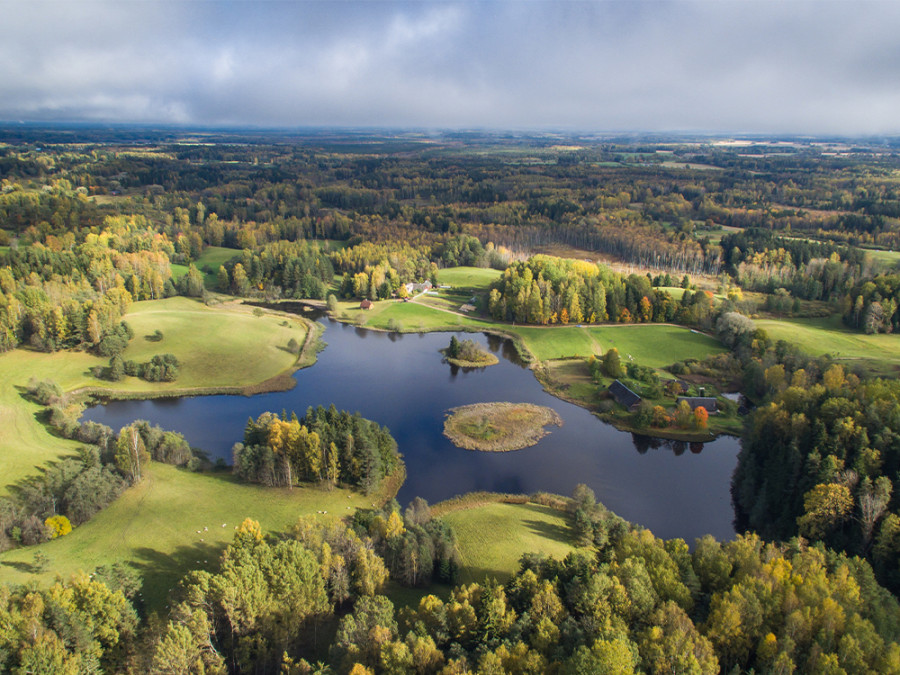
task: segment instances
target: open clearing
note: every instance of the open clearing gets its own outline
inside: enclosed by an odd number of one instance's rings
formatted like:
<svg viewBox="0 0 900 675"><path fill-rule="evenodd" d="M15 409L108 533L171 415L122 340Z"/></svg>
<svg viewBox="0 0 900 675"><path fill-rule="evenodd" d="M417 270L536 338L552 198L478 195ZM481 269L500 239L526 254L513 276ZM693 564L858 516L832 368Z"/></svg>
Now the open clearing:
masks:
<svg viewBox="0 0 900 675"><path fill-rule="evenodd" d="M180 361L179 378L172 383L152 383L130 376L116 383L99 380L90 375L90 367L108 365L108 359L81 352L44 353L18 349L0 356L0 489L34 473L35 466L75 451L77 444L51 435L34 417L42 408L22 398L21 391L31 377L54 380L66 392L88 387L123 394L151 395L189 389L210 389L253 386L292 369L297 357L285 348L292 336L302 346L309 328L301 319L270 314L257 317L246 307L210 308L195 300L178 297L164 300L135 303L125 318L136 332L122 358L147 362L154 354L173 353ZM144 338L158 329L163 332L163 340L155 343Z"/></svg>
<svg viewBox="0 0 900 675"><path fill-rule="evenodd" d="M233 258L241 255L241 250L211 246L204 250L200 257L193 263L204 275L204 283L207 288L215 288L217 281L217 275L219 267ZM171 267L173 276L176 280L188 272L188 265L173 264Z"/></svg>
<svg viewBox="0 0 900 675"><path fill-rule="evenodd" d="M315 488L271 488L240 483L230 473L196 474L164 464L152 463L149 475L142 483L128 490L106 509L68 535L39 546L16 549L0 555L0 583L50 582L58 574L66 576L79 570L92 571L98 566L121 562L131 563L144 576L144 598L148 609L162 610L168 592L183 574L192 569L214 569L217 565L219 555L233 537L235 527L247 517L260 521L263 531L277 532L289 527L301 516L326 511L322 518L345 516L372 502L363 495L345 490L326 491ZM39 550L50 560L46 573L34 574L32 561Z"/></svg>
<svg viewBox="0 0 900 675"><path fill-rule="evenodd" d="M491 283L496 280L502 275L501 271L488 268L462 267L456 267L454 268L445 268L438 271L438 282L442 285L449 285L454 288L480 290L486 290Z"/></svg>
<svg viewBox="0 0 900 675"><path fill-rule="evenodd" d="M796 345L803 350L814 356L830 354L838 361L851 366L856 362L878 374L896 374L900 367L900 339L897 335L883 334L868 335L848 329L842 323L839 315L835 315L825 319L757 320L757 326L765 330L773 340L784 340Z"/></svg>
<svg viewBox="0 0 900 675"><path fill-rule="evenodd" d="M479 582L490 576L505 582L518 570L518 561L524 553L539 553L561 559L573 550L570 532L569 515L551 508L532 503L524 504L491 503L449 513L442 518L455 529L462 566L460 583Z"/></svg>

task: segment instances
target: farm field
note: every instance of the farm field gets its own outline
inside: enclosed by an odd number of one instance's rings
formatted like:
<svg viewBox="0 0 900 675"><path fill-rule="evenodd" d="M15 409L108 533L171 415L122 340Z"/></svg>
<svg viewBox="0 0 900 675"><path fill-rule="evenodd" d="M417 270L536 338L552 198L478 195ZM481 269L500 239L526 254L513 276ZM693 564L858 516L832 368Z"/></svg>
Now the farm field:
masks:
<svg viewBox="0 0 900 675"><path fill-rule="evenodd" d="M370 504L363 495L345 490L326 491L315 488L271 488L240 483L229 473L199 474L154 462L145 481L129 489L106 509L68 535L42 545L11 550L0 555L0 583L50 582L58 573L64 577L80 570L90 572L99 566L122 562L131 563L141 574L144 581L144 600L149 610L163 610L167 594L181 576L192 569L212 569L217 567L218 557L233 537L234 527L248 517L259 521L264 531L276 532L289 527L301 516L327 511L321 518L341 517ZM32 564L38 549L49 559L46 572L37 574Z"/></svg>
<svg viewBox="0 0 900 675"><path fill-rule="evenodd" d="M457 537L462 566L461 583L481 581L488 577L495 577L503 583L517 571L520 557L526 553L540 553L560 559L564 558L574 548L571 542L568 515L552 508L531 503L523 504L491 503L449 513L442 518L453 527Z"/></svg>
<svg viewBox="0 0 900 675"><path fill-rule="evenodd" d="M786 340L813 355L831 354L836 360L851 366L857 363L878 374L896 374L900 369L900 339L897 335L885 334L867 335L844 328L839 315L823 319L760 320L756 322L759 328L765 329L773 340Z"/></svg>

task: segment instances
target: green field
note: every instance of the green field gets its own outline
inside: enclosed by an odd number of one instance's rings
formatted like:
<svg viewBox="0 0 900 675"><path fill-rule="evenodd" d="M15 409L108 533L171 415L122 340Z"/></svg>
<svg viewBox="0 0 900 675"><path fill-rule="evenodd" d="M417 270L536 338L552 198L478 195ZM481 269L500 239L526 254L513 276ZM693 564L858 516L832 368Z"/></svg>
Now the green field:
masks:
<svg viewBox="0 0 900 675"><path fill-rule="evenodd" d="M865 249L865 256L873 265L877 270L886 272L896 270L900 265L900 251L893 251L874 249Z"/></svg>
<svg viewBox="0 0 900 675"><path fill-rule="evenodd" d="M117 392L149 394L199 388L245 387L261 383L289 370L297 359L285 347L292 337L302 345L307 335L307 326L301 319L270 314L255 317L247 307L210 308L195 300L177 297L164 300L134 303L125 318L135 331L135 335L122 357L147 362L154 354L173 353L181 363L179 379L171 383L151 383L131 376L115 383L96 379L90 373L91 366L106 366L109 360L83 352L42 353L19 349L0 356L0 489L33 473L35 466L74 451L78 444L54 437L34 418L40 407L24 399L20 393L31 377L41 380L52 379L67 392L91 386ZM163 341L153 343L145 338L159 328L163 333Z"/></svg>
<svg viewBox="0 0 900 675"><path fill-rule="evenodd" d="M638 364L659 368L687 358L701 359L727 350L714 338L679 326L654 324L605 325L599 326L518 326L458 315L426 305L421 301L405 302L389 300L376 302L371 310L358 310L358 303L341 303L337 316L346 315L346 320L370 327L384 329L398 325L401 331L476 330L492 330L519 336L529 351L540 361L601 354L610 347L616 347L625 359L630 354Z"/></svg>
<svg viewBox="0 0 900 675"><path fill-rule="evenodd" d="M219 267L233 258L241 255L241 251L229 248L209 246L193 264L204 274L204 282L207 288L215 288L217 281L217 274ZM172 276L176 280L188 272L188 265L171 264Z"/></svg>
<svg viewBox="0 0 900 675"><path fill-rule="evenodd" d="M623 359L629 359L629 354L638 364L659 368L687 358L701 359L727 350L714 338L682 327L656 324L633 324L628 325L578 326L558 326L550 328L526 327L516 327L507 329L521 336L527 348L541 361L580 356L598 355L613 347L619 351Z"/></svg>
<svg viewBox="0 0 900 675"><path fill-rule="evenodd" d="M900 368L900 338L895 335L882 334L868 335L846 328L838 315L823 319L757 320L757 326L765 330L773 340L784 340L796 345L804 351L815 356L827 354L848 365L859 364L877 374L896 374Z"/></svg>
<svg viewBox="0 0 900 675"><path fill-rule="evenodd" d="M460 267L442 269L438 271L438 283L452 286L454 288L480 290L486 290L490 284L502 275L502 271L486 268Z"/></svg>
<svg viewBox="0 0 900 675"><path fill-rule="evenodd" d="M624 361L631 356L637 364L656 368L660 368L688 358L696 358L701 360L715 354L727 352L726 348L716 338L682 327L670 325L649 324L613 325L594 327L587 329L595 339L601 344L604 351L610 348L616 347Z"/></svg>
<svg viewBox="0 0 900 675"><path fill-rule="evenodd" d="M542 553L562 560L572 549L568 514L547 507L531 503L523 504L490 503L448 513L442 518L453 527L457 537L462 566L461 583L481 581L490 576L505 581L517 571L519 560L524 553Z"/></svg>
<svg viewBox="0 0 900 675"><path fill-rule="evenodd" d="M196 474L164 464L153 463L149 475L143 482L127 491L109 507L70 534L37 547L16 549L0 555L0 583L50 582L58 573L65 576L79 570L92 571L98 566L121 562L131 563L144 578L144 598L149 609L162 610L168 592L182 575L190 569L212 569L225 546L232 540L235 526L248 516L259 521L264 531L280 531L292 525L299 516L328 511L321 518L343 516L371 503L363 495L344 490L325 491L314 488L277 489L239 483L229 474ZM46 573L35 575L32 565L35 553L39 550L50 560Z"/></svg>

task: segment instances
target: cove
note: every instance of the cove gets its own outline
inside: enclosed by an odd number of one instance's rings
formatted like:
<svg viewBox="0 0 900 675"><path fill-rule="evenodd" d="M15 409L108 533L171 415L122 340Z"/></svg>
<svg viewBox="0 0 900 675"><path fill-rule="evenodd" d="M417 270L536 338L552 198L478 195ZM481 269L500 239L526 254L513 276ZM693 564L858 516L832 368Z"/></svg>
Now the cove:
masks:
<svg viewBox="0 0 900 675"><path fill-rule="evenodd" d="M82 417L118 429L138 418L184 434L191 444L231 464L231 447L242 440L246 420L267 411L304 414L308 406L329 405L361 414L389 428L404 457L408 477L396 497L403 507L417 495L433 503L464 493L479 490L515 493L549 492L569 495L577 483L586 483L608 509L664 538L682 537L689 543L707 533L725 541L735 535L729 483L737 462L739 439L725 436L705 444L668 443L620 431L583 409L547 394L528 368L520 362L510 342L492 335L455 333L459 339L474 339L500 358L499 364L483 369L463 370L443 362L438 350L447 346L451 333L403 334L372 331L321 318L326 330L322 338L327 344L314 366L295 372L296 386L291 390L247 397L231 395L112 402L87 409ZM442 434L444 414L449 408L490 401L528 402L553 408L563 418L563 427L555 427L535 446L508 453L484 453L456 448Z"/></svg>

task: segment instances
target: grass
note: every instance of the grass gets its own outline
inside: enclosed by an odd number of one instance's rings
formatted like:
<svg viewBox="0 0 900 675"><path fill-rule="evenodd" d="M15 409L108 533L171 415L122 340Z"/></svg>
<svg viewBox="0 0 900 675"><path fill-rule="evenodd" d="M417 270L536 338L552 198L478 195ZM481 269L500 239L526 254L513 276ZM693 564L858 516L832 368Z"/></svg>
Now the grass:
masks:
<svg viewBox="0 0 900 675"><path fill-rule="evenodd" d="M599 355L613 347L619 351L623 359L628 359L629 355L639 364L655 368L659 368L687 358L703 358L726 350L716 339L683 327L657 324L632 324L626 325L533 327L514 327L506 329L519 335L528 349L540 361Z"/></svg>
<svg viewBox="0 0 900 675"><path fill-rule="evenodd" d="M209 246L193 264L204 274L204 283L207 288L215 288L217 284L217 275L219 267L233 258L241 255L241 251L229 248ZM171 267L173 278L176 280L188 272L188 265L172 264Z"/></svg>
<svg viewBox="0 0 900 675"><path fill-rule="evenodd" d="M865 249L865 255L872 263L877 270L886 272L896 270L900 265L900 251L873 249Z"/></svg>
<svg viewBox="0 0 900 675"><path fill-rule="evenodd" d="M849 365L858 364L875 374L888 375L900 372L900 341L896 335L880 334L869 335L846 328L842 323L839 314L823 319L757 320L757 326L767 331L770 337L775 340L782 339L796 345L801 349L814 356L829 354L839 361Z"/></svg>
<svg viewBox="0 0 900 675"><path fill-rule="evenodd" d="M503 452L516 450L534 445L548 433L544 427L551 425L561 426L562 421L558 414L551 408L525 403L494 402L473 404L451 409L444 425L444 434L458 447L474 450L493 452Z"/></svg>
<svg viewBox="0 0 900 675"><path fill-rule="evenodd" d="M631 356L637 364L655 368L662 368L675 362L690 358L704 359L715 354L727 352L726 348L715 338L683 327L669 325L649 324L639 325L612 325L587 328L593 338L601 344L604 351L616 347L624 361Z"/></svg>
<svg viewBox="0 0 900 675"><path fill-rule="evenodd" d="M83 352L59 352L52 354L18 349L0 356L0 468L3 487L34 473L35 466L73 452L78 445L50 435L35 419L41 408L22 398L21 391L31 377L53 380L68 392L85 388L102 389L115 395L161 395L191 389L215 390L251 387L281 375L293 367L297 357L285 348L292 337L302 345L308 333L307 324L300 319L267 313L257 318L247 307L236 306L212 309L195 300L179 298L135 303L125 318L135 331L135 336L124 353L123 358L144 362L159 353L173 353L181 362L179 379L171 383L151 383L131 376L114 383L96 379L90 373L91 366L106 366L109 360ZM153 342L144 338L158 329L164 333L163 341Z"/></svg>
<svg viewBox="0 0 900 675"><path fill-rule="evenodd" d="M371 310L360 310L357 303L340 303L337 317L347 316L345 320L369 327L383 329L398 329L406 332L452 330L486 330L517 336L536 360L542 361L599 355L611 347L617 348L624 359L630 354L638 364L659 368L687 358L701 359L727 350L714 338L679 326L655 324L604 325L598 326L519 326L459 315L426 305L419 301L406 303L391 300L376 302Z"/></svg>
<svg viewBox="0 0 900 675"><path fill-rule="evenodd" d="M540 553L562 559L572 550L569 517L566 513L536 504L485 503L443 515L443 519L455 529L462 566L460 583L480 582L489 577L494 577L501 581L507 581L518 569L518 562L524 553Z"/></svg>
<svg viewBox="0 0 900 675"><path fill-rule="evenodd" d="M98 566L127 561L142 574L145 603L150 610L162 610L169 590L190 569L215 569L220 553L233 537L234 527L248 517L259 521L264 531L281 531L292 525L299 516L327 511L321 518L344 516L371 503L365 496L344 490L325 491L314 488L277 489L239 483L231 474L196 474L164 464L153 463L148 477L140 484L128 490L108 508L68 535L40 546L13 550L0 555L0 583L50 582L57 574L66 576L79 570L91 571ZM32 562L38 549L51 561L44 574L35 574Z"/></svg>
<svg viewBox="0 0 900 675"><path fill-rule="evenodd" d="M501 271L488 268L462 267L455 267L442 269L438 271L438 282L442 285L449 285L456 289L486 290L492 282L496 280L502 275Z"/></svg>

